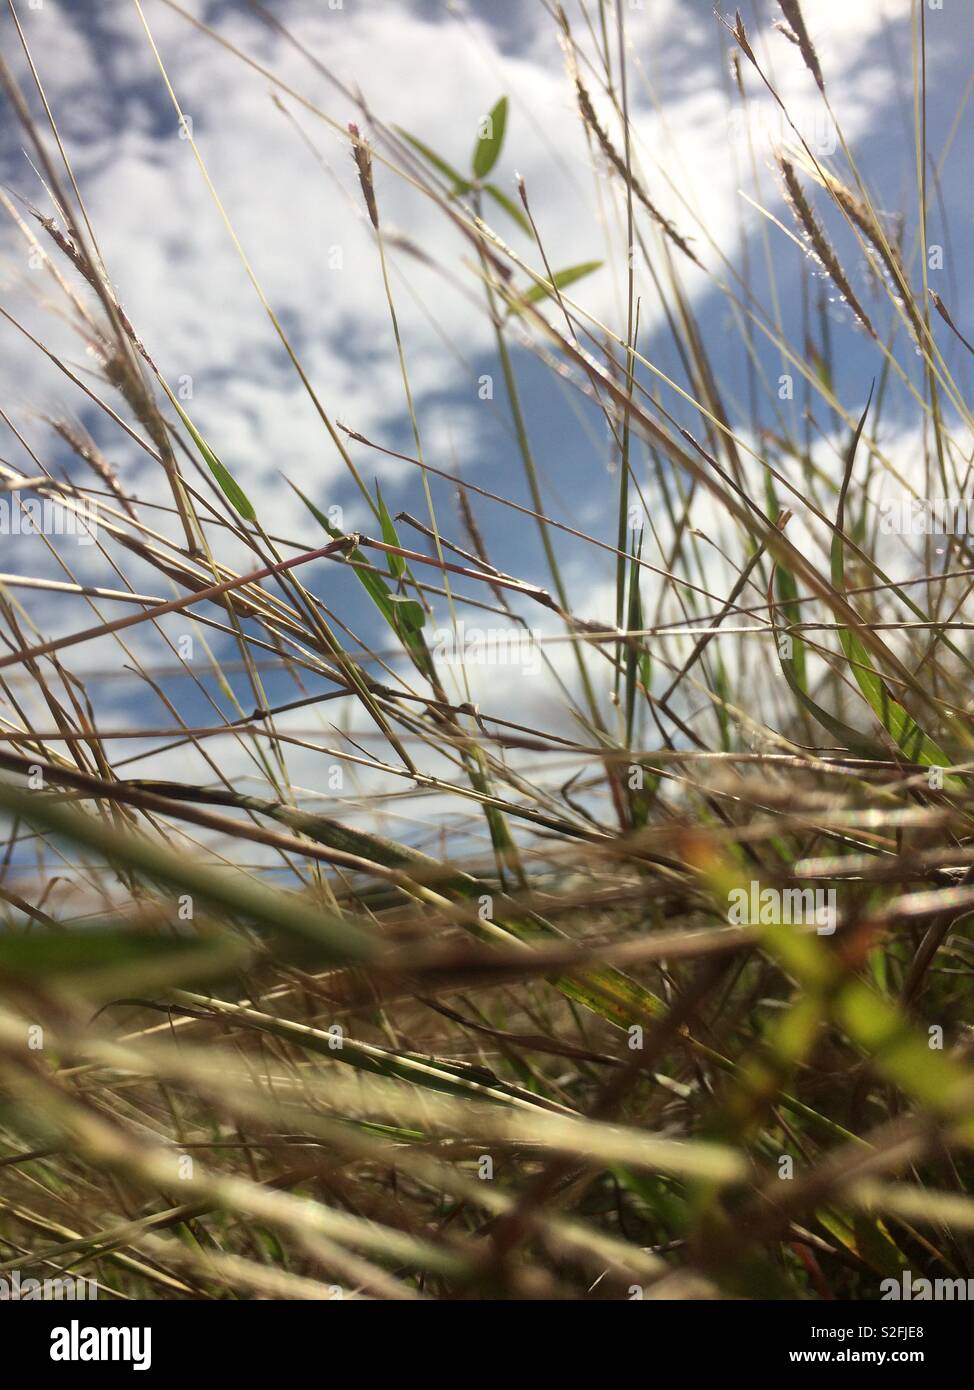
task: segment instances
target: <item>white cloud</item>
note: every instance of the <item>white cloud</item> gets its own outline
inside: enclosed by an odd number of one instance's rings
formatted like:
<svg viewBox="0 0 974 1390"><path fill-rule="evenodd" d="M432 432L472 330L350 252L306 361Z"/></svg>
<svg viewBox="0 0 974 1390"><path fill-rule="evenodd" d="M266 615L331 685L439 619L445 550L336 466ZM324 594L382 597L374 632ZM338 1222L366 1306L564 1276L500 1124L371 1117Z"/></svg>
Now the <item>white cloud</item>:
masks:
<svg viewBox="0 0 974 1390"><path fill-rule="evenodd" d="M342 468L259 305L184 139L131 6L106 7L91 38L56 5L26 14L25 24L73 156L105 257L128 311L168 377L192 375L196 412L245 483L275 491L279 460L325 486ZM387 307L346 141L292 103L288 105L329 165L324 173L270 100L270 84L162 5L146 5L147 17L224 205L327 410L368 433L407 423ZM512 93L510 127L498 179L513 195L512 170L524 174L552 265L606 255L593 201L587 151L550 25L537 22L524 52L508 53L485 20L426 19L417 6L350 2L340 11L297 2L276 9L311 51L323 54L342 82L359 87L382 119L407 126L463 168L478 120L501 89ZM651 194L713 262L704 242L654 166L657 158L721 246L733 243L741 207L726 141L727 106L709 68L688 64L660 113L652 109L644 78L660 76L660 51L697 51L713 42L713 19L671 2L628 12L635 144ZM440 277L392 251L426 311L394 280L411 381L417 400L457 382L458 367L428 318L429 310L468 360L491 347L491 328L475 302L446 289ZM885 15L902 16L909 4L871 1L852 7L829 3L816 7L814 32L852 139L865 127L883 82L868 65ZM248 12L218 11L217 29L319 104L341 125L358 113L282 36L261 26ZM382 218L455 273L466 250L434 206L377 164L376 178ZM776 35L767 42L786 95L808 102L810 82L791 46ZM612 272L603 271L573 292L601 318L620 324ZM37 367L16 349L16 370L30 382ZM771 99L756 91L754 112L771 113ZM26 167L18 184L41 201ZM434 424L430 435L439 446L450 433ZM702 289L703 276L689 269L689 285ZM646 294L644 324L656 309Z"/></svg>

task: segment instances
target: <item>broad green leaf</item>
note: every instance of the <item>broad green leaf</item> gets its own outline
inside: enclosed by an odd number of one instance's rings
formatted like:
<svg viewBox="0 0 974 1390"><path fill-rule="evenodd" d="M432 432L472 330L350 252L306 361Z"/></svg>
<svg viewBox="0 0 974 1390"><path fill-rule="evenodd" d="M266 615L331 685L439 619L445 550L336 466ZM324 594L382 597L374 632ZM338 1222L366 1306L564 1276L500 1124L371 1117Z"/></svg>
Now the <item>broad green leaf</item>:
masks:
<svg viewBox="0 0 974 1390"><path fill-rule="evenodd" d="M551 285L556 289L560 290L583 278L601 267L604 262L596 260L584 262L557 272L552 277ZM547 284L535 284L518 297L511 307L516 310L518 306L536 303L554 294Z"/></svg>
<svg viewBox="0 0 974 1390"><path fill-rule="evenodd" d="M440 156L428 146L401 127L394 126L395 131L412 146L427 162L453 184L453 193L462 194L468 192L471 186L468 181Z"/></svg>
<svg viewBox="0 0 974 1390"><path fill-rule="evenodd" d="M490 173L499 158L505 134L508 104L506 96L499 99L490 113L481 124L481 130L474 148L472 163L473 174L477 180L482 180Z"/></svg>
<svg viewBox="0 0 974 1390"><path fill-rule="evenodd" d="M435 681L435 669L421 631L425 618L421 606L413 600L402 600L407 604L419 609L424 621L419 621L415 613L407 612L404 620L399 610L402 605L399 598L393 595L382 577L369 564L361 550L356 548L348 552L348 561L385 620L403 643L416 667L425 678ZM296 485L291 483L292 487L324 530L336 539L342 534Z"/></svg>
<svg viewBox="0 0 974 1390"><path fill-rule="evenodd" d="M391 517L384 502L378 482L376 482L376 491L380 522L383 538L386 544L401 548L399 539ZM387 554L388 567L391 575L394 579L399 579L406 569L404 558L398 555Z"/></svg>
<svg viewBox="0 0 974 1390"><path fill-rule="evenodd" d="M484 184L484 190L517 224L527 235L532 236L531 225L524 213L515 203L494 184Z"/></svg>
<svg viewBox="0 0 974 1390"><path fill-rule="evenodd" d="M375 572L360 549L356 548L348 552L352 565L364 586L391 626L395 626L389 602L389 588ZM324 530L334 538L338 539L342 534L301 490L292 483L292 487Z"/></svg>
<svg viewBox="0 0 974 1390"><path fill-rule="evenodd" d="M403 595L389 595L389 602L395 606L393 610L396 617L397 625L401 623L406 633L418 633L425 624L425 613L420 603Z"/></svg>
<svg viewBox="0 0 974 1390"><path fill-rule="evenodd" d="M172 395L171 400L204 460L216 479L217 483L239 515L247 521L256 521L256 512L248 497L235 481L232 476L200 434Z"/></svg>

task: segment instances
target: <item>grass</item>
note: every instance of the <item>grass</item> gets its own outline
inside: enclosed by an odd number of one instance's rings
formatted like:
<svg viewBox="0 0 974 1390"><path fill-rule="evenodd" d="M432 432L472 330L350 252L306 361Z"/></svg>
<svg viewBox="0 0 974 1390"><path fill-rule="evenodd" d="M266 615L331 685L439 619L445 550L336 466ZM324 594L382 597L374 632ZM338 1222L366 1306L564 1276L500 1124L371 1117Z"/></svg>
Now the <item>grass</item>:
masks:
<svg viewBox="0 0 974 1390"><path fill-rule="evenodd" d="M85 1275L105 1298L876 1299L883 1278L974 1275L974 1074L968 1025L974 889L969 538L889 534L888 500L966 495L972 422L961 384L969 343L949 301L929 286L925 10L913 16L913 90L901 93L916 139L917 203L898 220L873 202L798 3L782 1L777 46L790 41L839 141L828 159L803 140L742 17L713 21L732 58L732 109L770 92L783 111L777 215L752 145L742 204L762 214L740 257L713 238L639 140L630 105L641 98L621 5L543 6L564 49L565 83L606 215L604 252L572 266L552 264L532 190L498 182L511 106L498 98L459 171L433 147L433 133L395 128L350 91L344 126L182 8L199 45L220 44L271 83L292 137L343 141L374 247L412 444L406 453L337 422L265 294L182 111L177 86L138 0L132 13L263 311L370 521L348 533L293 470L307 529L291 537L200 429L123 310L13 2L6 27L23 45L0 79L40 182L2 203L98 369L80 372L0 304L6 334L27 334L98 421L97 438L57 413L44 426L74 457L69 476L48 466L9 408L1 416L27 463L0 465L4 489L98 520L93 550L115 579L93 586L66 540L38 536L38 573L0 576L0 804L8 834L0 884L0 1270ZM415 246L383 220L383 188L399 178L463 239L462 279L493 330L500 400L527 501L501 495L477 469L452 470L432 451L397 304ZM565 405L601 427L601 472L614 491L597 534L547 501L552 468L531 427L529 350L560 384ZM462 622L522 640L541 685L498 708L477 664L443 659ZM732 399L724 342L708 341L686 281L698 272L724 301L746 369L748 402ZM399 513L365 479L380 458L421 489L425 518ZM497 518L536 542L520 575L496 566L484 538ZM791 890L834 893L834 932L775 911ZM106 461L114 441L138 448L159 488L136 496ZM585 311L585 280L602 267L620 286L617 326ZM922 479L884 445L892 412L922 442ZM875 359L871 392L843 378L840 345L850 336ZM590 612L578 566L612 574L611 617ZM797 275L806 309L799 334L786 331L776 288ZM150 654L160 652L194 687L193 706L173 699ZM127 672L120 705L83 663L94 642L103 668ZM739 921L728 905L753 883L773 906ZM654 317L679 374L666 375L639 324ZM165 619L190 623L202 657L188 658ZM65 633L53 599L88 615ZM844 302L845 322L829 327L828 298Z"/></svg>

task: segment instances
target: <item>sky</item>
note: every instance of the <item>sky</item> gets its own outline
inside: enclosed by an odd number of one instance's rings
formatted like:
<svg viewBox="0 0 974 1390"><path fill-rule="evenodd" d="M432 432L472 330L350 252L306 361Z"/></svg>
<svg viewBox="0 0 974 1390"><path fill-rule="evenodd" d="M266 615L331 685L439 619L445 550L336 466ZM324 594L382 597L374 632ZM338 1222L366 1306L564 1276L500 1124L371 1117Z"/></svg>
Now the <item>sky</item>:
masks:
<svg viewBox="0 0 974 1390"><path fill-rule="evenodd" d="M513 199L521 175L551 268L597 259L604 265L569 291L592 319L625 336L624 203L607 190L580 125L556 25L541 0L277 0L266 7L298 44L240 0L186 0L185 14L162 0L143 0L144 17L233 233L232 237L187 139L132 0L21 0L18 11L119 300L160 369L274 534L316 545L319 533L283 478L292 480L323 510L339 506L346 529L366 525L366 511L264 311L240 256L242 250L330 416L392 451L416 452L375 244L343 132L350 119L369 129L353 94L386 123L404 127L462 170L468 165L479 121L503 93L511 105L504 149L493 179ZM719 282L749 262L757 299L776 303L787 335L801 336L800 247L754 205L793 228L771 165L771 149L790 135L772 98L748 75L754 166L728 72L731 42L706 0L631 0L625 12L634 158L642 181ZM428 200L379 161L375 178L398 320L426 461L522 503L528 502L494 341L469 248ZM880 208L906 213L906 245L916 234L916 165L912 126L910 0L807 0L804 8L840 124ZM930 275L960 325L974 314L969 276L974 220L969 172L965 2L947 0L927 7L928 148L936 174L927 239L944 247L943 267ZM549 515L613 541L616 484L604 425L591 405L531 351L515 346L514 364ZM125 487L152 501L164 498L149 464L9 322L0 323L0 405L52 470L78 468L38 417L66 413L81 419L106 450ZM0 225L0 305L67 360L90 372L84 346L52 311L50 286L13 225ZM716 362L731 421L749 439L771 420L749 415L745 351L726 299L709 275L685 262L679 273ZM751 41L808 140L828 143L834 134L797 49L774 29L775 4L742 6ZM847 307L822 285L840 399L858 414L875 373L875 355ZM493 563L531 581L548 583L532 522L481 500L475 511ZM560 536L556 542L577 614L611 618L614 559ZM417 468L355 444L350 451L368 485L380 480L390 511L428 517ZM118 648L94 642L76 656L119 721L158 717L120 676ZM647 268L637 268L642 352L664 378L686 384ZM52 209L12 119L0 124L0 176L6 189L49 214ZM909 472L919 447L908 395L891 388L882 441ZM6 572L59 573L30 537L4 537ZM511 710L546 706L545 684L505 686L508 672L491 672L487 690ZM36 112L40 109L10 17L0 17L1 49ZM30 610L46 634L79 621L71 605L38 598ZM498 211L492 224L529 266L543 270L531 241ZM375 636L353 582L328 580L350 620ZM91 583L114 583L105 557L80 550L71 562ZM432 483L438 510L465 544L448 484ZM666 408L695 428L698 419L664 379L659 388ZM857 290L886 325L864 265L853 256ZM30 459L8 429L0 457L29 473ZM760 366L774 380L782 367L773 345L757 340ZM189 22L192 15L266 71L257 71ZM951 345L948 357L964 382L968 369ZM585 25L579 5L567 5L576 33ZM200 706L175 682L190 717ZM833 421L820 421L827 456ZM133 582L159 583L135 565ZM652 493L648 461L636 463Z"/></svg>

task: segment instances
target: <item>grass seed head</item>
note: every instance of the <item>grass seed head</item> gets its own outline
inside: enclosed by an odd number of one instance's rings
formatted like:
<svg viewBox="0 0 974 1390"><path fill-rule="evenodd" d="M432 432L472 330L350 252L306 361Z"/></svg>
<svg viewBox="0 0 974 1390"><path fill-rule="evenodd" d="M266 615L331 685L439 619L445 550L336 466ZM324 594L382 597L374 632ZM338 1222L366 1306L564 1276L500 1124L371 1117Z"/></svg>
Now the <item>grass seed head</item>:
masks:
<svg viewBox="0 0 974 1390"><path fill-rule="evenodd" d="M352 140L352 155L358 171L360 185L373 228L378 231L379 221L373 176L372 156L370 148L360 135L358 127L355 123L349 123L348 127Z"/></svg>

